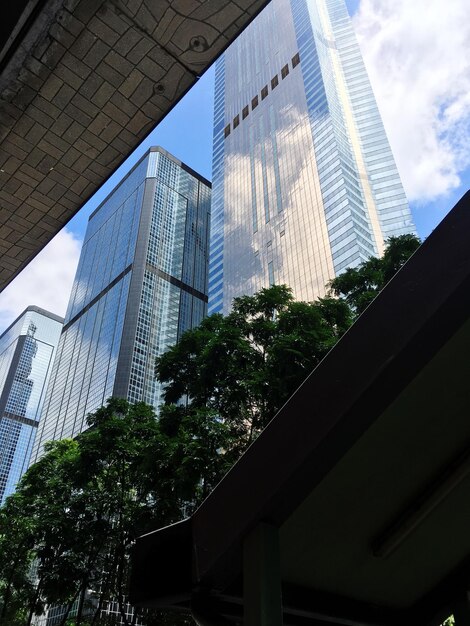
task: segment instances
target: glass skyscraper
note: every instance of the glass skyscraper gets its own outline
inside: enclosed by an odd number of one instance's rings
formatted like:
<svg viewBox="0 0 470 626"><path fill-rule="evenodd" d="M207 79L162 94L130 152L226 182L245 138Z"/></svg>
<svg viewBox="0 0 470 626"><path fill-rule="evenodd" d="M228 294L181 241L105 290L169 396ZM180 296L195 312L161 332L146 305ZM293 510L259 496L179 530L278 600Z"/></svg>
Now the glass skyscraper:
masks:
<svg viewBox="0 0 470 626"><path fill-rule="evenodd" d="M415 232L410 211L370 85L344 0L273 0L216 63L216 67L209 312L228 311L234 296L251 293L272 283L285 283L292 287L296 298L311 301L324 294L326 283L345 268L356 265L373 255L380 255L389 236Z"/></svg>
<svg viewBox="0 0 470 626"><path fill-rule="evenodd" d="M207 311L207 272L210 205L210 183L160 148L152 148L133 168L90 217L66 315L64 327L46 397L43 419L32 457L33 462L41 456L44 442L75 436L86 428L86 416L112 396L127 398L131 402L144 401L155 406L159 403L159 387L155 380L154 367L156 356L175 343L184 330L198 325Z"/></svg>
<svg viewBox="0 0 470 626"><path fill-rule="evenodd" d="M33 444L38 427L47 383L51 372L52 365L62 329L63 319L38 307L30 306L20 315L0 337L0 505L4 503L5 498L14 492L17 483L28 467Z"/></svg>

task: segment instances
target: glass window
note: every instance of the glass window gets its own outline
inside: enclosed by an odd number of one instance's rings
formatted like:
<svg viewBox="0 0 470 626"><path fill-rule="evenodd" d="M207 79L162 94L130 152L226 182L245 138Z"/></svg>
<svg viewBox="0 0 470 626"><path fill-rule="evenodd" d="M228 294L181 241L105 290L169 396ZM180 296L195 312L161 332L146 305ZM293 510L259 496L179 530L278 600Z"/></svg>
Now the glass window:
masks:
<svg viewBox="0 0 470 626"><path fill-rule="evenodd" d="M273 261L270 261L268 264L268 273L269 285L273 285L275 284L274 275Z"/></svg>
<svg viewBox="0 0 470 626"><path fill-rule="evenodd" d="M299 53L296 53L292 59L292 68L295 68L300 62L300 57Z"/></svg>
<svg viewBox="0 0 470 626"><path fill-rule="evenodd" d="M281 73L282 79L285 79L289 73L289 67L287 63L281 70Z"/></svg>
<svg viewBox="0 0 470 626"><path fill-rule="evenodd" d="M278 75L275 75L271 80L271 89L273 90L279 84Z"/></svg>
<svg viewBox="0 0 470 626"><path fill-rule="evenodd" d="M230 124L229 124L225 127L224 131L224 135L225 137L229 136L231 131Z"/></svg>
<svg viewBox="0 0 470 626"><path fill-rule="evenodd" d="M262 88L261 93L261 99L264 100L268 95L268 86L266 85Z"/></svg>
<svg viewBox="0 0 470 626"><path fill-rule="evenodd" d="M244 119L248 116L249 112L249 107L247 106L245 106L242 111L242 119Z"/></svg>
<svg viewBox="0 0 470 626"><path fill-rule="evenodd" d="M233 120L233 127L234 129L238 127L240 121L239 119L239 115L236 115Z"/></svg>
<svg viewBox="0 0 470 626"><path fill-rule="evenodd" d="M258 95L256 95L252 100L251 105L253 110L257 107L259 102Z"/></svg>

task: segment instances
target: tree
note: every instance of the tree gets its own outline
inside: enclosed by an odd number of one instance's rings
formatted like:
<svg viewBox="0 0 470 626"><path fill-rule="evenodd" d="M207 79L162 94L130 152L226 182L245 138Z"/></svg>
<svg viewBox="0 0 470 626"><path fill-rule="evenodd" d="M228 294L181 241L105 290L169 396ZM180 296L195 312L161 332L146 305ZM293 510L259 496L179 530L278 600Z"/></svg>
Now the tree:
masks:
<svg viewBox="0 0 470 626"><path fill-rule="evenodd" d="M34 602L35 588L30 575L30 570L33 558L34 536L34 526L31 519L25 513L25 501L21 494L17 493L9 497L6 503L0 510L0 624L21 625L27 622L29 612L28 607Z"/></svg>
<svg viewBox="0 0 470 626"><path fill-rule="evenodd" d="M294 302L290 288L281 285L263 289L253 296L235 298L232 312L226 317L216 314L205 319L198 328L186 332L178 344L157 359L156 370L157 376L164 385L165 406L162 415L179 415L187 425L202 419L213 428L217 425L223 425L225 432L224 454L219 468L214 472L210 482L220 479L221 472L246 448L350 325L352 320L348 303L337 299L323 298L314 303ZM175 404L182 398L190 399L184 406Z"/></svg>
<svg viewBox="0 0 470 626"><path fill-rule="evenodd" d="M0 622L14 626L26 626L46 603L64 606L61 626L110 623L99 616L106 602L117 601L123 625L134 626L140 613L136 610L131 620L125 610L129 572L129 551L136 537L154 528L177 521L192 512L349 327L363 309L416 249L418 242L412 235L390 239L383 259L371 259L330 282L331 295L312 303L295 302L287 286L272 286L254 295L236 298L229 316L211 315L198 328L185 332L178 344L156 360L156 374L164 386L164 403L157 421L153 408L143 403L133 405L116 398L88 416L88 429L75 439L48 443L44 457L26 472L15 493L0 511ZM144 621L150 624L189 624L188 619L146 613Z"/></svg>
<svg viewBox="0 0 470 626"><path fill-rule="evenodd" d="M183 513L170 488L165 489L170 483L175 493L185 494L196 490L196 485L188 483L189 470L180 479L180 459L172 450L179 449L193 460L193 440L179 442L163 432L152 407L142 403L131 405L126 400L112 399L106 405L88 416L89 429L74 439L47 443L46 453L23 477L14 496L10 497L0 512L0 623L25 626L46 604L63 607L60 626L64 626L73 619L73 625L101 623L100 613L106 602L117 601L123 624L129 626L137 620L138 612L132 619L127 616L125 609L129 571L129 551L136 537L157 526L179 520Z"/></svg>
<svg viewBox="0 0 470 626"><path fill-rule="evenodd" d="M330 290L333 295L346 300L356 314L362 313L365 309L420 245L420 241L415 235L408 234L389 238L386 244L384 255L380 258L373 257L362 263L356 268L349 268L329 283Z"/></svg>
<svg viewBox="0 0 470 626"><path fill-rule="evenodd" d="M95 623L105 602L117 600L123 623L130 624L131 620L127 617L125 608L129 571L129 551L137 536L146 532L163 518L159 516L158 495L150 490L154 482L152 474L159 459L150 457L149 451L157 449L156 443L159 439L159 427L153 408L143 403L131 404L121 399L110 399L106 405L88 416L88 429L77 438L81 456L81 472L77 478L78 485L88 497L88 510L92 511L97 528L94 535L99 538L99 549L90 548L86 577L82 581L82 590L92 587L98 600L94 616Z"/></svg>
<svg viewBox="0 0 470 626"><path fill-rule="evenodd" d="M156 376L164 386L165 405L161 414L176 428L187 428L203 419L207 427L224 426L223 454L212 456L210 476L200 479L213 485L259 433L352 323L419 246L419 241L413 234L389 238L383 258L372 258L355 268L348 270L330 282L330 294L312 303L294 301L291 290L283 285L263 289L254 295L235 298L231 313L225 317L215 314L205 319L198 328L185 332L178 343L156 360Z"/></svg>

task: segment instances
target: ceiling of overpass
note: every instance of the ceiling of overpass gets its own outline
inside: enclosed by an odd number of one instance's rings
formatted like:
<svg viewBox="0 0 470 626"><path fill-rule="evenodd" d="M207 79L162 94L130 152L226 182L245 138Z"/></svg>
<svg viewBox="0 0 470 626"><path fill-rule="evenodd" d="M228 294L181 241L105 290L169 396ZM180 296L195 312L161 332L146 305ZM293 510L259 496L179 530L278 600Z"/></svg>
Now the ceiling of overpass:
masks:
<svg viewBox="0 0 470 626"><path fill-rule="evenodd" d="M22 0L13 21L6 21L0 30L0 291L5 287L69 220L178 101L225 48L270 0Z"/></svg>

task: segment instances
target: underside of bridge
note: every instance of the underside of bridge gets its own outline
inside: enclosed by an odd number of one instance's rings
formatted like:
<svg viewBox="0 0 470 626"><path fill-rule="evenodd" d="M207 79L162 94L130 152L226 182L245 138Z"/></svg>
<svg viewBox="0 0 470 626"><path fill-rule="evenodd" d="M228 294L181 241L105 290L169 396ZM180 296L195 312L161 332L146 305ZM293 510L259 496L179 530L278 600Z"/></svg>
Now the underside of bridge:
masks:
<svg viewBox="0 0 470 626"><path fill-rule="evenodd" d="M172 108L213 62L266 4L267 0L18 0L3 11L0 35L0 291L4 288L74 215Z"/></svg>

